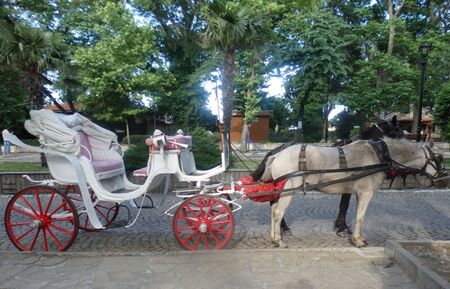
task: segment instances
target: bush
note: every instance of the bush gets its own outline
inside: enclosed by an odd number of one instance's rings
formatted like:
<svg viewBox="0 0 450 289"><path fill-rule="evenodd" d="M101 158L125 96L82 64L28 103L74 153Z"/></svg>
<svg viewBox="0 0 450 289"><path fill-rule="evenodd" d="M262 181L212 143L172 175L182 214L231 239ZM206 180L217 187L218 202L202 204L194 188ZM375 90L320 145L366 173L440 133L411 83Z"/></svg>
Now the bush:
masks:
<svg viewBox="0 0 450 289"><path fill-rule="evenodd" d="M220 145L220 136L217 132L213 134L201 127L198 127L193 130L192 134L193 142L193 153L197 168L203 170L211 168L221 164Z"/></svg>
<svg viewBox="0 0 450 289"><path fill-rule="evenodd" d="M130 141L132 145L129 148L125 153L124 156L125 167L128 172L145 167L147 163L149 155L148 147L145 143L145 141L148 136L142 135L134 135L130 137Z"/></svg>
<svg viewBox="0 0 450 289"><path fill-rule="evenodd" d="M294 140L296 134L296 130L282 130L275 133L275 131L271 130L269 132L269 139L271 142L280 143L285 143Z"/></svg>
<svg viewBox="0 0 450 289"><path fill-rule="evenodd" d="M144 142L146 141L144 140L150 136L146 135L130 135L130 144L134 145L137 144L142 144ZM126 145L128 144L126 135L122 140L122 142L121 143Z"/></svg>
<svg viewBox="0 0 450 289"><path fill-rule="evenodd" d="M203 170L208 169L221 164L220 150L219 143L220 139L219 134L212 134L203 128L197 127L192 133L193 145L193 149L192 149L197 168ZM146 166L148 159L148 147L145 143L145 139L149 137L145 135L132 135L130 138L131 145L124 155L125 168L129 172ZM126 137L123 142L126 143Z"/></svg>

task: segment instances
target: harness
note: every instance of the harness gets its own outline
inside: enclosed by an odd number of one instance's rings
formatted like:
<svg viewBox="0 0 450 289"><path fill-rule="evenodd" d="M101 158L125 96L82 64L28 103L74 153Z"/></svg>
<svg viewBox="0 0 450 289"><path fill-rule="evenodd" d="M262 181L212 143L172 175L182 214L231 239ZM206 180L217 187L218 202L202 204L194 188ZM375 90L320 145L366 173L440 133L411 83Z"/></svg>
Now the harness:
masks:
<svg viewBox="0 0 450 289"><path fill-rule="evenodd" d="M303 144L300 149L298 165L299 171L287 174L273 180L273 184L277 184L291 178L303 176L303 180L302 185L292 188L266 192L260 192L250 195L253 197L257 197L275 193L279 195L284 192L291 192L301 189L305 194L307 190L315 190L336 184L355 180L381 172L385 172L388 176L393 172L402 173L407 172L420 173L425 175L433 181L436 177L440 176L440 163L435 155L427 145L422 146L421 148L425 154L426 161L423 167L419 169L409 167L401 164L391 158L386 143L382 140L370 142L380 162L379 164L355 167L348 168L344 152L342 147L337 147L339 155L339 169L328 169L308 170L306 162L306 144ZM340 179L314 184L308 184L306 181L306 176L310 175L330 173L344 173L347 172L355 172L355 174ZM436 169L437 173L433 176L425 172L428 165L432 165Z"/></svg>

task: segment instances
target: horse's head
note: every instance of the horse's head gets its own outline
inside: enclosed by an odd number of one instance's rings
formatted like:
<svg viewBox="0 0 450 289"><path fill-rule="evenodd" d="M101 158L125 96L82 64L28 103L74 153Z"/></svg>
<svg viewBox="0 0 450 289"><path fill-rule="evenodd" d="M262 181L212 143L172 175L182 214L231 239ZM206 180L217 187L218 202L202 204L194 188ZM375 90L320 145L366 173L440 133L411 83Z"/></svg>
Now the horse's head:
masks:
<svg viewBox="0 0 450 289"><path fill-rule="evenodd" d="M391 121L389 121L378 119L377 124L363 131L360 136L360 139L367 140L377 140L381 139L385 137L389 137L394 139L398 138L402 138L404 135L401 129L399 128L398 123L396 116L394 116Z"/></svg>
<svg viewBox="0 0 450 289"><path fill-rule="evenodd" d="M443 155L433 152L427 144L422 147L426 156L426 163L424 167L424 172L420 174L424 175L430 179L431 183L437 187L446 187L449 181L449 177L447 172L444 167L443 162Z"/></svg>
<svg viewBox="0 0 450 289"><path fill-rule="evenodd" d="M391 168L395 173L397 175L408 175L410 174L424 176L420 180L416 180L423 186L446 186L448 179L447 174L443 166L443 159L442 155L433 152L428 145L409 141L405 139L397 140L390 138L385 138L385 142L388 148L390 157Z"/></svg>
<svg viewBox="0 0 450 289"><path fill-rule="evenodd" d="M386 136L392 138L400 138L404 136L404 135L398 124L397 117L395 116L394 115L391 121L388 121L379 119L377 125L377 126L379 130L382 134L382 136Z"/></svg>

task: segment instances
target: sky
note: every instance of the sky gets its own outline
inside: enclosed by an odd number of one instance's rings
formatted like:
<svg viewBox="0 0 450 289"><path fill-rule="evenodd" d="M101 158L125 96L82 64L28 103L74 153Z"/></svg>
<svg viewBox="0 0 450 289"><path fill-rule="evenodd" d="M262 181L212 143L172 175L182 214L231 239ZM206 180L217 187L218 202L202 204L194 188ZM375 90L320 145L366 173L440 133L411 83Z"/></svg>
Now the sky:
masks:
<svg viewBox="0 0 450 289"><path fill-rule="evenodd" d="M220 81L217 85L219 86L218 91L219 106L218 108L218 104L215 91L215 83L211 81L205 81L202 85L209 94L207 106L214 115L218 115L218 111L219 107L221 112L222 111L221 98ZM269 97L282 97L285 91L284 87L283 78L278 76L271 76L266 84L268 88L264 89L267 93ZM337 105L330 113L328 117L330 120L346 107L342 105Z"/></svg>

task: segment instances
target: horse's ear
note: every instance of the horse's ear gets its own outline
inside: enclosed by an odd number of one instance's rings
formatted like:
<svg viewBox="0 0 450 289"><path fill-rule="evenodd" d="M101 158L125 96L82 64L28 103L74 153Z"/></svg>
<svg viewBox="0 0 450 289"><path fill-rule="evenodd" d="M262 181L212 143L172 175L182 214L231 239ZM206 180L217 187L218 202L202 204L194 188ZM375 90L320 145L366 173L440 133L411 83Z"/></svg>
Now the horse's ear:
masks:
<svg viewBox="0 0 450 289"><path fill-rule="evenodd" d="M391 121L393 127L397 127L398 124L397 117L394 115Z"/></svg>

